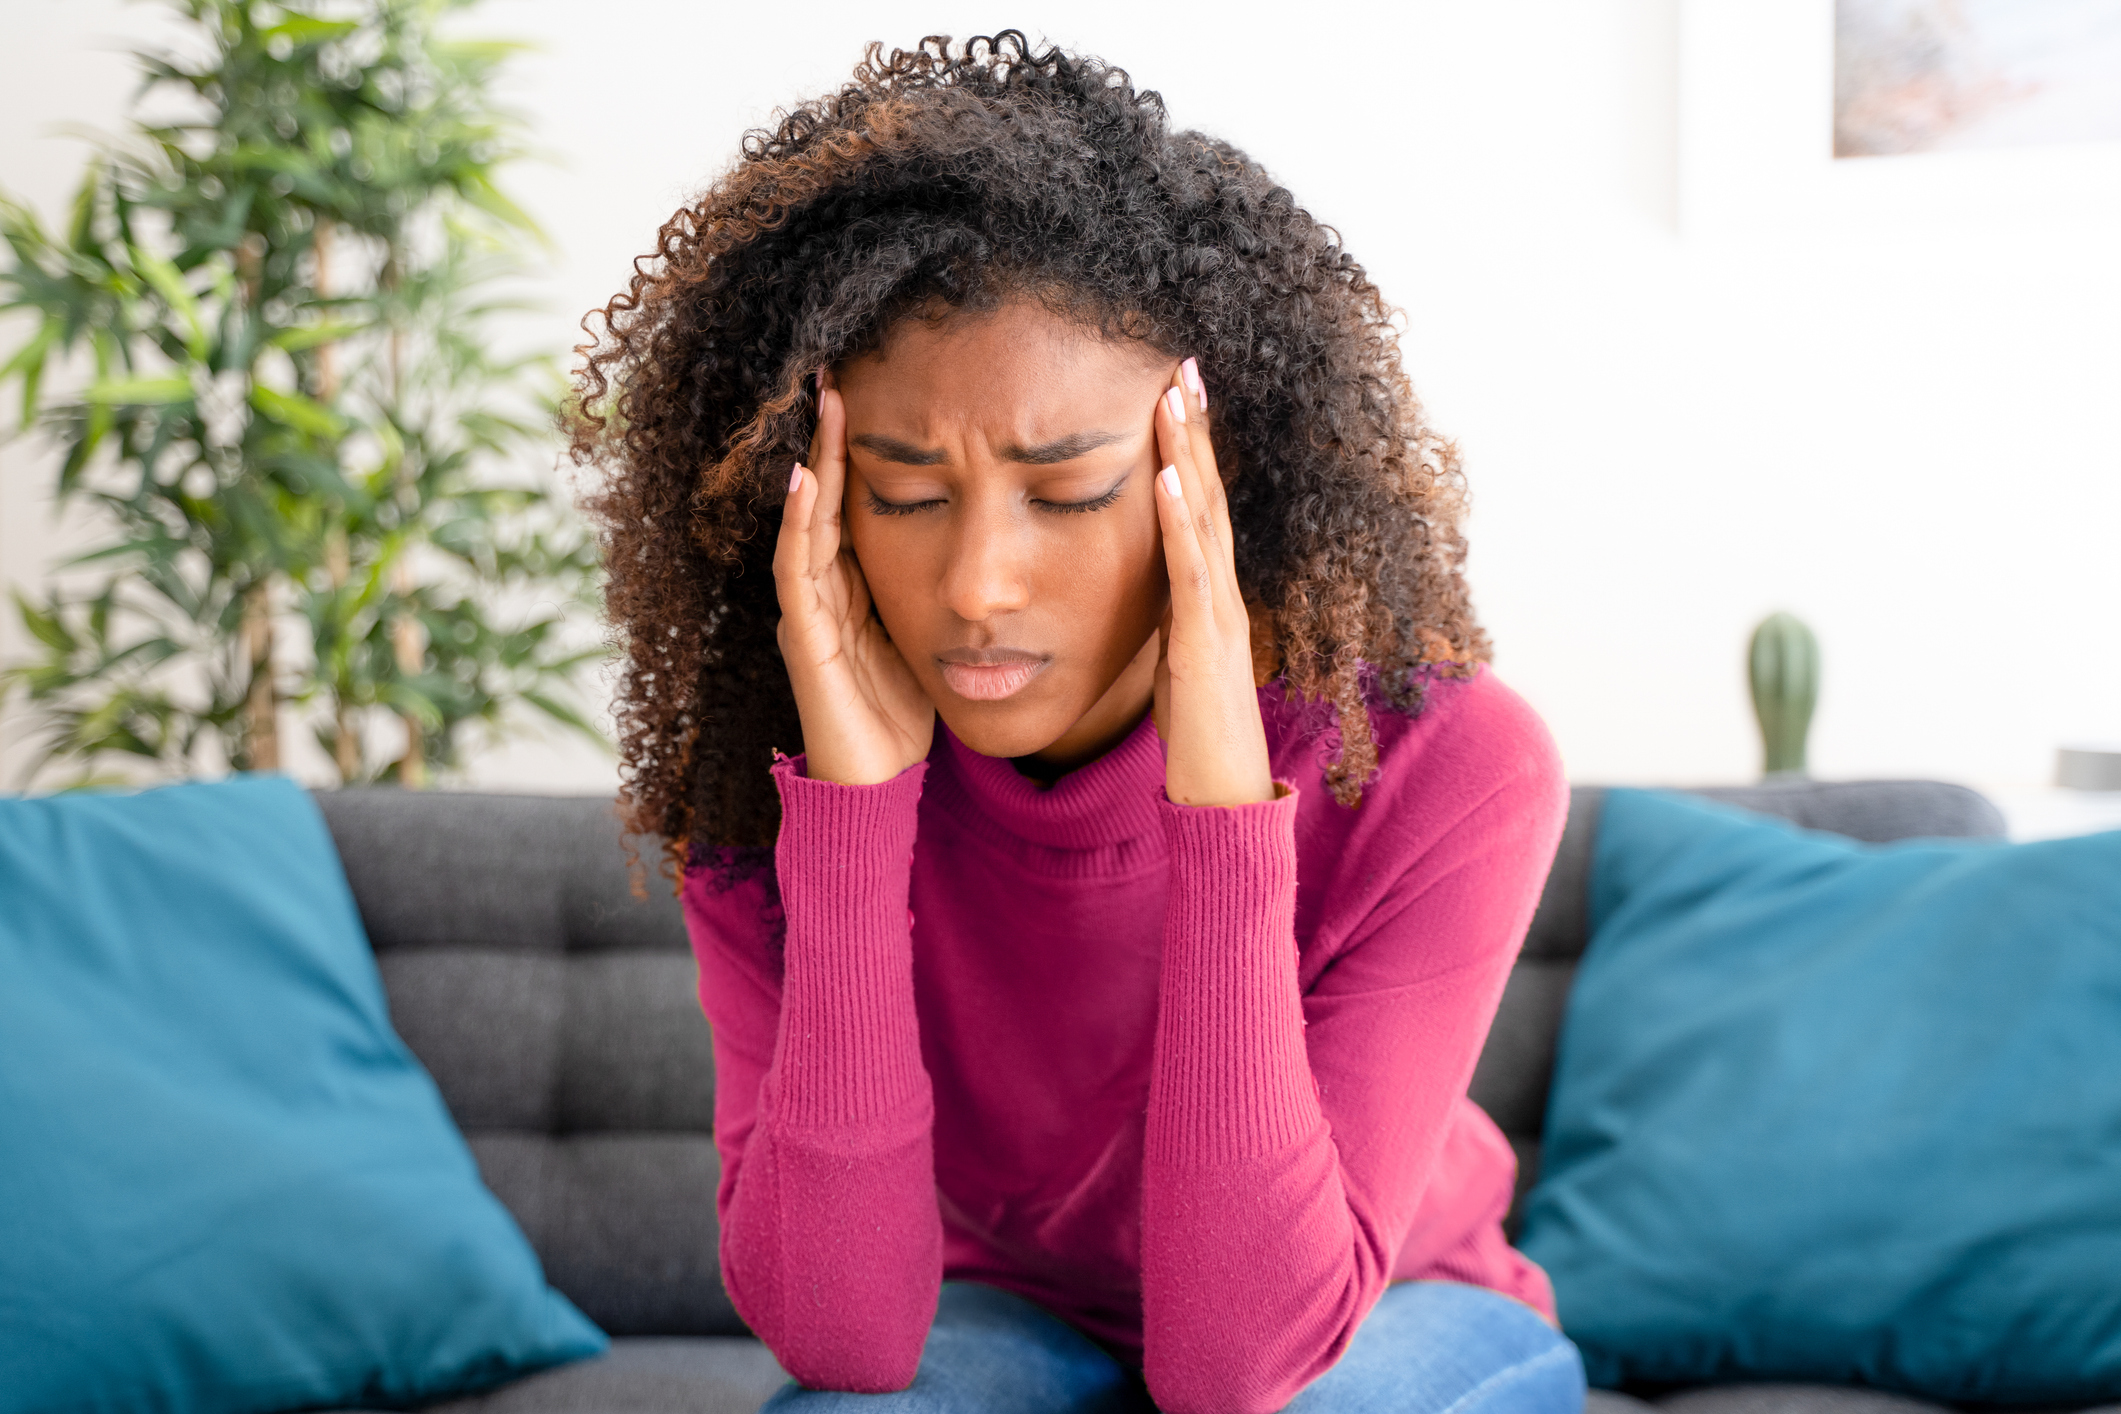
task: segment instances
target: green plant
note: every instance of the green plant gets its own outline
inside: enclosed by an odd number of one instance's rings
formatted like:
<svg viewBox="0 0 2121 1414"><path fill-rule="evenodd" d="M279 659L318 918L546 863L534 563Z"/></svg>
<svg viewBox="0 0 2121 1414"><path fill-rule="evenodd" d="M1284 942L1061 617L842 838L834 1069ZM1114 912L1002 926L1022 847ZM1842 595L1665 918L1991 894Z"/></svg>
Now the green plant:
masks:
<svg viewBox="0 0 2121 1414"><path fill-rule="evenodd" d="M265 770L280 765L282 720L306 724L347 783L393 773L408 785L456 762L473 727L501 730L517 703L594 736L568 684L603 649L569 634L571 612L594 599L594 549L544 475L518 469L543 446L560 380L548 357L497 358L495 325L536 231L494 183L494 169L521 153L520 127L490 100L490 79L510 46L444 41L436 25L468 0L348 0L325 15L260 0L172 0L203 40L199 62L140 54L145 93L187 111L98 145L63 231L50 232L21 204L0 198L0 310L28 314L30 335L0 363L0 389L17 385L21 423L58 443L60 501L89 506L112 532L42 595L16 599L39 654L0 673L0 690L21 694L42 735L43 759L70 764L78 781L125 757L178 773L214 763ZM59 380L80 385L64 399L46 393Z"/></svg>
<svg viewBox="0 0 2121 1414"><path fill-rule="evenodd" d="M1804 774L1807 769L1807 735L1818 697L1821 661L1816 637L1804 623L1788 613L1777 612L1762 621L1753 632L1749 649L1749 680L1753 704L1763 740L1765 774Z"/></svg>

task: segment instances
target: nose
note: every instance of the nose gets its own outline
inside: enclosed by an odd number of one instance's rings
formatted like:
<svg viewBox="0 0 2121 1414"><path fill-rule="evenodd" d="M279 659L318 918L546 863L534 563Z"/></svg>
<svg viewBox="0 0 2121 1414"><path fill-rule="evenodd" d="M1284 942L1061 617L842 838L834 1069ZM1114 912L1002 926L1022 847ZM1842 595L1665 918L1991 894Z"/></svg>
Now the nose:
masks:
<svg viewBox="0 0 2121 1414"><path fill-rule="evenodd" d="M1025 560L1026 547L1020 543L1019 529L1001 506L982 511L969 508L955 527L940 589L943 605L963 621L978 622L1027 607L1030 595Z"/></svg>

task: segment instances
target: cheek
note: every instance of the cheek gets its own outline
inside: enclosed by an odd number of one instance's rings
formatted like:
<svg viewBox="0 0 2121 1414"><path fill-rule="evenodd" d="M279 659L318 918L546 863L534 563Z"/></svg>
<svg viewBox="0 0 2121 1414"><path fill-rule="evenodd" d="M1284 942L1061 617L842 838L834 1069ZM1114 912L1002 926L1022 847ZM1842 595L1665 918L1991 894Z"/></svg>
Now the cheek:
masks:
<svg viewBox="0 0 2121 1414"><path fill-rule="evenodd" d="M914 517L888 518L857 510L847 512L851 544L877 612L895 640L913 632L934 608L941 569L935 561L938 537L918 535Z"/></svg>
<svg viewBox="0 0 2121 1414"><path fill-rule="evenodd" d="M1037 585L1039 599L1065 615L1072 630L1088 635L1109 632L1133 639L1124 646L1129 655L1140 646L1137 628L1160 619L1168 598L1168 583L1153 505L1116 506L1109 512L1072 518L1045 539Z"/></svg>

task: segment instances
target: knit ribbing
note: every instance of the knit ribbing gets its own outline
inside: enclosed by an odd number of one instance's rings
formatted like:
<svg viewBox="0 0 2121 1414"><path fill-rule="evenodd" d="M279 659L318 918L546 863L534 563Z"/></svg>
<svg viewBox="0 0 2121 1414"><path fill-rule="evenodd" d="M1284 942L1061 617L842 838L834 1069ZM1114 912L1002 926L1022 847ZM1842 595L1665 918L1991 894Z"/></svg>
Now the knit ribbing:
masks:
<svg viewBox="0 0 2121 1414"><path fill-rule="evenodd" d="M773 772L782 799L783 821L775 855L786 925L784 988L778 1042L779 1118L788 1128L820 1130L853 1127L921 1099L925 1088L913 991L908 881L925 761L880 786L854 787L807 779L802 756L777 762Z"/></svg>
<svg viewBox="0 0 2121 1414"><path fill-rule="evenodd" d="M785 814L777 856L785 941L765 885L688 875L684 899L713 1033L723 1250L732 1299L793 1375L817 1387L873 1391L903 1384L917 1364L944 1275L1013 1289L1140 1363L1159 1408L1231 1414L1278 1409L1334 1358L1387 1281L1432 1276L1478 1282L1548 1307L1540 1274L1508 1246L1496 1221L1512 1190L1509 1146L1464 1087L1558 838L1567 799L1557 755L1531 709L1484 672L1430 684L1419 718L1378 715L1379 770L1352 811L1327 790L1309 709L1272 690L1259 695L1273 773L1302 792L1238 809L1176 807L1164 800L1163 744L1146 719L1114 749L1043 790L1004 760L972 754L940 724L928 762L887 783L853 788L805 780L797 762L777 767Z"/></svg>
<svg viewBox="0 0 2121 1414"><path fill-rule="evenodd" d="M1322 1123L1304 1045L1293 920L1297 865L1293 829L1298 803L1293 789L1277 800L1234 808L1162 806L1171 860L1171 888L1165 922L1155 1060L1152 1075L1147 1143L1150 1160L1190 1168L1250 1158L1300 1143Z"/></svg>
<svg viewBox="0 0 2121 1414"><path fill-rule="evenodd" d="M1010 761L974 753L938 722L931 789L935 802L963 824L983 830L996 830L1046 851L1109 852L1130 841L1155 842L1160 830L1158 803L1162 795L1164 748L1150 717L1145 715L1128 736L1099 758L1044 788L1019 773Z"/></svg>

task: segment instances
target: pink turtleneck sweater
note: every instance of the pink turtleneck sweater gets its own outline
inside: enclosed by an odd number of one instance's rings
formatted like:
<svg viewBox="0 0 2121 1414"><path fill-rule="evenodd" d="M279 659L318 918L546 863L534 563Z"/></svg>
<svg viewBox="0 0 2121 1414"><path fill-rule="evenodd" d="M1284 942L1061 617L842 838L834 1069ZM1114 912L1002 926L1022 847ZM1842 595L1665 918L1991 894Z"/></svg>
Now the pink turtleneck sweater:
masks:
<svg viewBox="0 0 2121 1414"><path fill-rule="evenodd" d="M1507 1142L1465 1091L1559 838L1567 795L1551 738L1523 701L1486 672L1431 684L1419 716L1374 713L1382 767L1355 810L1332 800L1301 710L1270 687L1259 695L1281 800L1236 808L1181 808L1164 799L1161 742L1148 719L1108 754L1043 790L1004 761L975 755L939 725L930 758L886 784L851 787L806 779L798 757L773 766L785 813L775 856L781 909L758 877L732 886L694 868L682 893L715 1046L722 1274L737 1309L796 1379L811 1387L883 1392L911 1382L944 1278L981 1281L1022 1294L1141 1367L1153 1399L1171 1414L1276 1410L1334 1362L1387 1283L1418 1276L1480 1283L1552 1313L1548 1281L1501 1236L1515 1167Z"/></svg>

